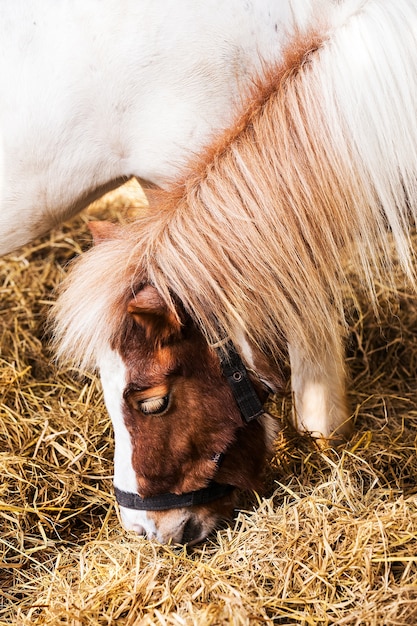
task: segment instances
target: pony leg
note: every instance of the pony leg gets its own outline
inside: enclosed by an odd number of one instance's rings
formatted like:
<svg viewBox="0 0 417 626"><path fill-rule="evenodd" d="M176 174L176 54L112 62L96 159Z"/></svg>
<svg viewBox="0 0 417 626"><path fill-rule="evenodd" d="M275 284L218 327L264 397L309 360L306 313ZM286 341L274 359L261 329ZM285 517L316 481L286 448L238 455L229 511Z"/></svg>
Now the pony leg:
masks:
<svg viewBox="0 0 417 626"><path fill-rule="evenodd" d="M290 345L289 352L291 367L291 378L293 394L293 424L299 432L309 432L314 438L330 440L337 444L348 438L351 434L352 426L347 405L345 385L345 372L343 360L343 350L341 346L333 350L329 349L323 357L314 362L307 358L301 348Z"/></svg>

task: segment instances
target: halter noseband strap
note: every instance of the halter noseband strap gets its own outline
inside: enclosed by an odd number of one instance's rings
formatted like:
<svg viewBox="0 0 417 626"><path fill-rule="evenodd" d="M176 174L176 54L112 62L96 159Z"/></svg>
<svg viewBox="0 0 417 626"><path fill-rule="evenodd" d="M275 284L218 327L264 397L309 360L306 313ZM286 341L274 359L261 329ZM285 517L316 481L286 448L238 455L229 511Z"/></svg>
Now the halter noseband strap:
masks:
<svg viewBox="0 0 417 626"><path fill-rule="evenodd" d="M125 492L116 487L114 488L117 502L122 506L130 509L152 511L161 511L193 506L204 505L227 495L233 491L234 487L230 485L221 484L211 481L207 486L195 491L179 494L167 493L155 496L144 498L140 497L138 494Z"/></svg>
<svg viewBox="0 0 417 626"><path fill-rule="evenodd" d="M116 499L120 506L130 509L152 511L160 511L208 504L231 493L236 488L231 485L220 484L211 480L208 485L198 490L181 494L167 493L155 496L144 498L135 493L125 492L114 486ZM216 348L219 357L223 373L227 380L240 411L245 425L264 414L263 406L253 385L246 369L233 344L229 342L225 348ZM213 460L219 468L224 455L221 453L214 455Z"/></svg>

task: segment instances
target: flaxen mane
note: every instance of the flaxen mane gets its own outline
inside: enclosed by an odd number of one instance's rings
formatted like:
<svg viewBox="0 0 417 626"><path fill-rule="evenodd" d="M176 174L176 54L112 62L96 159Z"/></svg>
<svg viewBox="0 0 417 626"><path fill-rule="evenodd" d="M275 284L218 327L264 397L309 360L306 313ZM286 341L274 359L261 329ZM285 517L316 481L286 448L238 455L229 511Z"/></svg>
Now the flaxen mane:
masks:
<svg viewBox="0 0 417 626"><path fill-rule="evenodd" d="M389 232L393 236L405 269L413 277L408 231L415 221L416 205L417 127L417 8L414 0L351 0L330 4L326 24L316 25L308 36L297 35L286 53L281 67L269 69L253 93L244 116L239 117L235 127L190 166L190 172L171 191L161 193L151 213L84 255L76 264L65 283L55 311L60 354L88 365L96 362L102 349L122 331L126 302L142 284L150 280L168 302L174 293L199 323L211 342L228 335L236 340L243 330L262 347L279 354L285 341L300 345L318 359L330 343L337 344L343 319L342 283L346 283L345 262L354 263L373 298L374 279L390 280Z"/></svg>

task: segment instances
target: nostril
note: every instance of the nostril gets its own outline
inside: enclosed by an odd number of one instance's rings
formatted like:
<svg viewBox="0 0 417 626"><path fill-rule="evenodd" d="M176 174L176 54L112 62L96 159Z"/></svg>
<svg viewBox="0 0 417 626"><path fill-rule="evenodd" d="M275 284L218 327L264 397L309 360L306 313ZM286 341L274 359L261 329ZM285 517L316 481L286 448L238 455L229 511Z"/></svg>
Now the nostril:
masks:
<svg viewBox="0 0 417 626"><path fill-rule="evenodd" d="M131 530L142 536L147 535L147 533L144 527L138 524L133 524L130 529Z"/></svg>
<svg viewBox="0 0 417 626"><path fill-rule="evenodd" d="M183 533L181 541L182 544L190 544L198 542L200 540L202 532L202 526L200 522L197 522L190 517L185 524L183 529Z"/></svg>

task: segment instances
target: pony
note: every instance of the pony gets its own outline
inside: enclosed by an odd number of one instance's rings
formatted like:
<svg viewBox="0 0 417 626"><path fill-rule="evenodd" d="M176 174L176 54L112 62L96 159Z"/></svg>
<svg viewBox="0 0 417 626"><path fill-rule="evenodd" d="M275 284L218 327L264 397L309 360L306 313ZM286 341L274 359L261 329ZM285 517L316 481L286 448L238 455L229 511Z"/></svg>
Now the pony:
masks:
<svg viewBox="0 0 417 626"><path fill-rule="evenodd" d="M58 356L72 359L83 367L98 367L102 378L106 402L116 433L115 482L125 526L163 541L199 541L233 505L233 487L253 487L274 433L266 415L258 413L246 425L232 391L234 381L245 379L262 404L266 393L280 388L282 357L289 351L296 428L323 439L346 438L351 428L346 400L343 341L346 330L343 293L352 288L346 266L354 267L377 310L375 280L392 281L391 238L410 282L415 280L409 232L416 219L417 153L417 7L414 0L331 0L317 4L306 28L294 28L279 60L265 63L253 76L244 111L240 109L232 125L189 162L171 187L153 194L149 213L123 229L104 223L92 227L96 245L76 262L65 281L53 314ZM229 360L227 349L232 344L245 363L229 377L219 363ZM213 499L203 490L215 484ZM216 485L231 486L218 492Z"/></svg>
<svg viewBox="0 0 417 626"><path fill-rule="evenodd" d="M0 110L0 255L8 254L76 213L104 192L114 188L127 179L135 177L146 187L168 188L184 171L189 158L232 125L237 111L242 109L252 87L253 78L267 65L280 61L284 44L291 39L294 29L301 32L308 26L317 0L250 0L246 2L211 0L143 0L138 1L96 0L18 0L0 5L0 79L3 86ZM117 478L115 483L137 492L138 486L132 472L131 443L124 424L118 426L118 361L112 370L110 354L107 369L103 366L102 379L107 405L115 423L117 477L124 472L126 480ZM204 536L208 527L173 533L167 523L165 532L158 521L160 539ZM171 337L172 357L187 366L192 355L184 352ZM154 371L157 366L156 354L145 350L142 359L144 370ZM234 437L231 432L222 435L220 425L215 449L222 450ZM146 415L161 414L156 400L142 402ZM263 458L263 436L257 433L257 458ZM162 483L162 467L153 470L151 482ZM249 467L244 485L260 468ZM166 456L165 473L175 472ZM236 464L241 464L243 451L236 450ZM199 458L202 450L195 444L193 458ZM220 397L212 411L216 416L220 409ZM225 407L232 402L226 389ZM212 380L223 380L217 371ZM221 393L216 387L207 395ZM200 337L201 355L205 354ZM260 430L255 424L249 430Z"/></svg>

